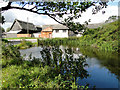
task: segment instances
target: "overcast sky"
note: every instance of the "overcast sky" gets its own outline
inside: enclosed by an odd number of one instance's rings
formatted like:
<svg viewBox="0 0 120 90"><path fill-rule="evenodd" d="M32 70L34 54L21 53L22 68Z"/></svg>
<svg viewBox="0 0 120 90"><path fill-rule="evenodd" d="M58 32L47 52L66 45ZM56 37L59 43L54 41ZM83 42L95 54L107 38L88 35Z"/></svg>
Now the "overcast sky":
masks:
<svg viewBox="0 0 120 90"><path fill-rule="evenodd" d="M30 12L23 10L12 9L10 10L4 11L2 14L5 18L6 23L1 26L5 28L5 29L9 27L11 27L12 23L13 23L14 19L18 19L23 21L27 21L27 16L29 19L28 21L35 24L36 25L52 24L58 24L57 22L47 16L40 15ZM109 18L107 17L114 15L118 16L118 1L120 0L116 0L113 2L109 2L108 7L102 10L104 10L107 12L104 14L102 14L102 11L101 11L94 15L92 15L92 8L89 8L86 12L81 15L83 16L78 19L74 21L78 22L83 23L88 20L91 19L91 22L89 23L99 23L103 22ZM1 7L7 5L7 3L1 2L0 1L0 5ZM29 8L31 7L33 6L29 6ZM28 8L27 5L26 8Z"/></svg>

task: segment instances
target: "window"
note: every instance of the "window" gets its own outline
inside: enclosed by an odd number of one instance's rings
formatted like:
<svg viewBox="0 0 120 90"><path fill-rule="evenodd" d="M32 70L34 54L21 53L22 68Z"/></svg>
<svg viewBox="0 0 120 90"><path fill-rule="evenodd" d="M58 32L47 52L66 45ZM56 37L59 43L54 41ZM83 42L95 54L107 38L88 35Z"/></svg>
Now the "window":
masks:
<svg viewBox="0 0 120 90"><path fill-rule="evenodd" d="M63 32L66 32L66 30L63 30Z"/></svg>
<svg viewBox="0 0 120 90"><path fill-rule="evenodd" d="M58 31L60 30L56 30L56 33L60 32Z"/></svg>

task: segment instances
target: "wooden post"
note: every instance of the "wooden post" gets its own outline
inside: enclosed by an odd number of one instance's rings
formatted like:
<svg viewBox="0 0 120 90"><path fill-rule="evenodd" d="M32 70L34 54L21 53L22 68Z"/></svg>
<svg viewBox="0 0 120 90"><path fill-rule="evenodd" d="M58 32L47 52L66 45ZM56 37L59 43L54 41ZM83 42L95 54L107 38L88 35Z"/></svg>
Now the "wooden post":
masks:
<svg viewBox="0 0 120 90"><path fill-rule="evenodd" d="M27 19L27 34L29 34L28 23L28 16Z"/></svg>

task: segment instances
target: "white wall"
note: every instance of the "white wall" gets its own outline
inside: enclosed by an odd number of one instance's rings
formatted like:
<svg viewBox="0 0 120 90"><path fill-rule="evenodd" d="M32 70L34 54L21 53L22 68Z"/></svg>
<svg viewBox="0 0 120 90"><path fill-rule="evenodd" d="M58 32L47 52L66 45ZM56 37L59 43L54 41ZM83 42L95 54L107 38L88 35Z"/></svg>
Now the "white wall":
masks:
<svg viewBox="0 0 120 90"><path fill-rule="evenodd" d="M83 34L85 30L83 30L76 35L77 37L81 37Z"/></svg>
<svg viewBox="0 0 120 90"><path fill-rule="evenodd" d="M34 37L38 38L41 33L33 33Z"/></svg>
<svg viewBox="0 0 120 90"><path fill-rule="evenodd" d="M65 31L67 32L63 32L63 30L59 30L59 32L56 32L56 30L53 30L52 34L52 38L63 38L68 37L68 30Z"/></svg>
<svg viewBox="0 0 120 90"><path fill-rule="evenodd" d="M82 34L78 34L75 36L80 37L82 36Z"/></svg>

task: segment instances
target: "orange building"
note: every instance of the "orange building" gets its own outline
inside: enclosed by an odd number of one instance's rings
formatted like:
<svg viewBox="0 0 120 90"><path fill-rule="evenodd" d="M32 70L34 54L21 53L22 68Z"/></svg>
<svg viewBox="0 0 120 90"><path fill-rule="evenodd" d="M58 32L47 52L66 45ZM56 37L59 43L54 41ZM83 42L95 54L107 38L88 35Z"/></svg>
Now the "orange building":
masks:
<svg viewBox="0 0 120 90"><path fill-rule="evenodd" d="M46 28L41 31L41 35L38 37L47 38L52 38L52 29L53 28L49 27L47 28Z"/></svg>

